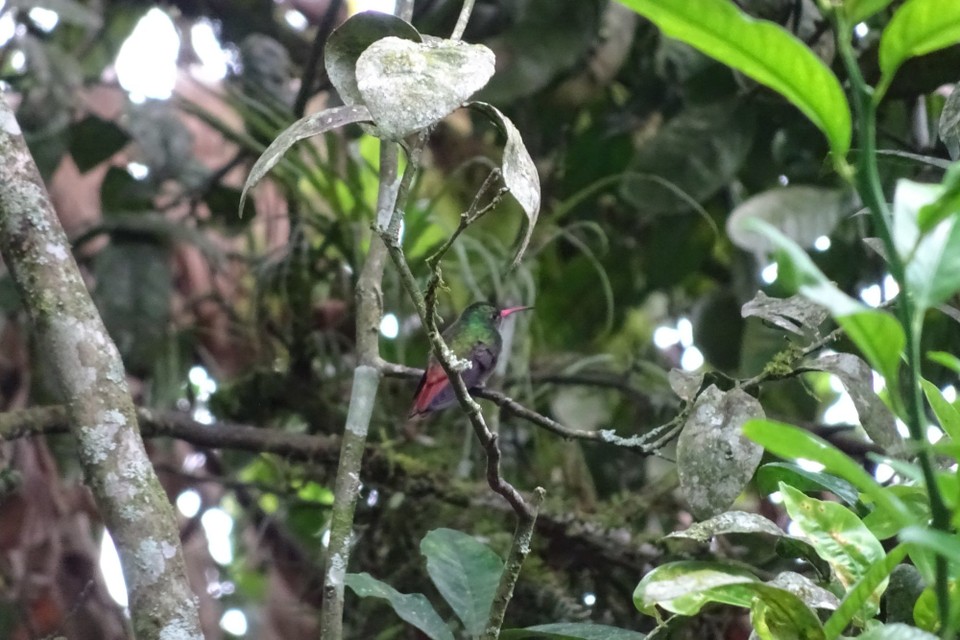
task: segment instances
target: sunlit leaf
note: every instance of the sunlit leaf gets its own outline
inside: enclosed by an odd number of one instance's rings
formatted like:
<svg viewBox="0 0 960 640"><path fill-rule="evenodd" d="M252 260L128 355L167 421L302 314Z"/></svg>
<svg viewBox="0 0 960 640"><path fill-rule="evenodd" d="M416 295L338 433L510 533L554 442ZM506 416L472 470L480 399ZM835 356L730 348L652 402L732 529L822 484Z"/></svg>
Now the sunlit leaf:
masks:
<svg viewBox="0 0 960 640"><path fill-rule="evenodd" d="M416 627L432 640L453 640L454 636L449 628L440 617L424 595L420 594L402 594L389 585L372 577L366 573L346 574L344 584L351 589L360 597L371 597L385 599L401 619Z"/></svg>
<svg viewBox="0 0 960 640"><path fill-rule="evenodd" d="M751 420L744 425L743 433L769 451L786 459L806 459L818 462L824 466L826 472L837 476L851 483L897 517L902 525L906 526L912 522L912 515L896 497L887 491L855 461L831 444L810 432L791 425L767 419L768 420Z"/></svg>
<svg viewBox="0 0 960 640"><path fill-rule="evenodd" d="M760 581L751 573L741 568L715 562L680 561L660 565L645 575L636 588L633 595L635 607L642 612L652 613L655 606L659 606L671 612L686 615L695 615L706 603L719 601L744 607L749 606L752 596L716 600L710 596L709 592L716 587L738 584L758 583Z"/></svg>
<svg viewBox="0 0 960 640"><path fill-rule="evenodd" d="M756 475L757 489L763 494L768 495L778 490L778 482L783 482L795 488L805 492L814 491L829 491L852 507L859 502L859 495L855 487L845 480L826 473L810 471L791 463L768 463L759 468Z"/></svg>
<svg viewBox="0 0 960 640"><path fill-rule="evenodd" d="M942 429L956 443L960 444L960 411L944 397L940 389L930 382L926 380L921 380L924 392L928 402L936 415Z"/></svg>
<svg viewBox="0 0 960 640"><path fill-rule="evenodd" d="M946 47L960 41L960 4L954 0L907 0L895 13L884 29L881 37L879 49L879 62L881 77L876 89L875 100L879 101L885 93L898 69L909 58L923 55Z"/></svg>
<svg viewBox="0 0 960 640"><path fill-rule="evenodd" d="M260 156L251 169L245 182L240 198L239 211L243 212L248 191L256 185L280 160L285 153L298 141L352 123L370 121L372 117L365 106L341 106L315 113L298 120L279 135Z"/></svg>
<svg viewBox="0 0 960 640"><path fill-rule="evenodd" d="M502 560L488 547L467 534L454 530L441 528L430 531L421 542L420 548L427 561L427 570L438 590L463 623L470 636L479 636L484 629L503 568Z"/></svg>
<svg viewBox="0 0 960 640"><path fill-rule="evenodd" d="M692 411L685 424L677 445L677 464L681 489L693 513L699 518L710 517L728 508L743 490L759 464L763 449L742 436L741 427L747 420L764 416L763 409L757 400L742 390L735 389L725 393L712 385L699 395Z"/></svg>
<svg viewBox="0 0 960 640"><path fill-rule="evenodd" d="M743 13L732 3L725 0L675 0L668 3L657 0L620 0L625 4L652 21L668 36L684 41L712 57L780 93L801 110L826 135L835 154L841 158L849 151L851 136L851 116L849 106L839 82L832 72L808 47L782 27L770 22L754 20Z"/></svg>
<svg viewBox="0 0 960 640"><path fill-rule="evenodd" d="M434 124L456 109L475 92L486 84L494 72L494 53L485 46L450 40L431 39L421 43L395 37L385 37L370 45L359 57L356 64L357 87L382 136L398 141L409 134Z"/></svg>

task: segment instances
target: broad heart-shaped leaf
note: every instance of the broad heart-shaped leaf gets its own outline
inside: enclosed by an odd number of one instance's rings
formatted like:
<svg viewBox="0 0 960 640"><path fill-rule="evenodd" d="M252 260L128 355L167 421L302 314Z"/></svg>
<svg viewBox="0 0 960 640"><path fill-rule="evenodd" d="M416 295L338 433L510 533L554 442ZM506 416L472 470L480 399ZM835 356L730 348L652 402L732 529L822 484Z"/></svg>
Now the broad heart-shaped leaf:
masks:
<svg viewBox="0 0 960 640"><path fill-rule="evenodd" d="M842 479L826 473L810 471L791 463L776 463L766 464L759 468L756 475L757 490L762 494L768 495L778 490L778 485L781 481L802 491L829 491L852 507L860 501L859 494L854 486Z"/></svg>
<svg viewBox="0 0 960 640"><path fill-rule="evenodd" d="M863 21L884 8L892 2L892 0L843 0L843 11L846 12L848 24L855 25Z"/></svg>
<svg viewBox="0 0 960 640"><path fill-rule="evenodd" d="M526 214L525 232L512 264L516 265L520 260L528 244L539 213L541 202L541 186L537 169L523 142L521 135L510 119L493 106L482 102L470 102L467 106L485 114L504 132L506 139L502 161L502 176L505 184Z"/></svg>
<svg viewBox="0 0 960 640"><path fill-rule="evenodd" d="M429 39L421 43L395 37L386 37L375 42L360 55L356 64L357 87L382 136L398 141L409 134L434 124L457 108L474 93L485 85L494 72L495 55L488 47L449 40Z"/></svg>
<svg viewBox="0 0 960 640"><path fill-rule="evenodd" d="M344 582L345 586L349 587L360 597L373 597L387 600L390 605L400 618L419 629L432 640L455 640L451 631L437 613L425 596L421 594L402 594L389 585L365 573L359 574L346 574Z"/></svg>
<svg viewBox="0 0 960 640"><path fill-rule="evenodd" d="M700 394L679 438L677 449L677 461L681 490L696 518L707 518L722 512L730 506L753 476L762 456L762 448L743 437L741 427L747 420L764 416L763 409L757 400L739 388L724 393L713 384Z"/></svg>
<svg viewBox="0 0 960 640"><path fill-rule="evenodd" d="M887 452L899 452L903 446L903 441L897 429L894 415L873 390L872 370L864 361L855 355L846 353L827 354L805 363L809 367L831 373L839 378L850 396L857 411L861 424L869 437Z"/></svg>
<svg viewBox="0 0 960 640"><path fill-rule="evenodd" d="M429 532L420 543L421 553L427 558L427 570L437 589L462 621L468 633L473 637L479 636L484 630L503 567L501 559L488 547L467 534L454 530L441 528Z"/></svg>
<svg viewBox="0 0 960 640"><path fill-rule="evenodd" d="M238 211L242 214L248 191L260 181L280 160L285 153L298 141L352 123L371 121L371 115L366 107L349 105L329 109L306 116L289 126L271 143L254 164L249 173L242 190Z"/></svg>
<svg viewBox="0 0 960 640"><path fill-rule="evenodd" d="M942 392L933 384L925 379L921 381L926 398L938 420L943 431L950 436L954 443L960 443L960 411L944 397Z"/></svg>
<svg viewBox="0 0 960 640"><path fill-rule="evenodd" d="M644 640L647 636L638 632L605 625L588 623L554 623L529 627L522 629L509 629L501 631L499 638L503 640L521 640L534 639L557 640Z"/></svg>
<svg viewBox="0 0 960 640"><path fill-rule="evenodd" d="M882 545L853 512L838 503L816 500L781 482L780 489L788 513L801 534L830 565L839 582L848 590L864 576L872 565L883 560L886 555ZM868 607L866 618L872 617L879 609L880 598L886 585L885 579L872 594L867 603Z"/></svg>
<svg viewBox="0 0 960 640"><path fill-rule="evenodd" d="M939 640L938 636L909 625L901 623L894 623L875 626L871 627L867 632L857 636L857 640Z"/></svg>
<svg viewBox="0 0 960 640"><path fill-rule="evenodd" d="M740 218L758 218L769 223L800 246L806 248L812 248L816 240L822 236L829 236L838 222L850 211L854 209L854 197L844 190L802 185L774 188L750 197L735 208L727 222L728 235L732 241L742 249L756 253L769 253L770 245L766 238L752 233L743 233L743 228L739 223Z"/></svg>
<svg viewBox="0 0 960 640"><path fill-rule="evenodd" d="M751 420L742 427L744 435L760 444L770 452L787 459L796 459L801 458L818 462L824 466L826 472L839 477L855 486L870 497L875 503L889 510L904 527L913 522L911 513L894 495L887 491L855 461L831 444L810 432L791 425L771 420Z"/></svg>
<svg viewBox="0 0 960 640"><path fill-rule="evenodd" d="M746 584L759 583L757 577L745 569L717 562L693 561L678 561L660 565L645 575L635 589L633 596L634 604L639 611L652 615L657 605L673 613L685 615L695 615L706 604L715 600L706 595L714 588L735 584ZM746 598L726 603L741 606L749 606L749 598Z"/></svg>
<svg viewBox="0 0 960 640"><path fill-rule="evenodd" d="M634 604L641 612L652 613L655 606L684 615L695 615L704 605L713 602L751 608L756 628L759 617L762 626L770 631L761 638L781 639L791 637L819 640L825 637L817 616L799 597L787 589L761 582L752 574L740 568L712 562L682 561L662 565L649 573L641 580L634 592Z"/></svg>
<svg viewBox="0 0 960 640"><path fill-rule="evenodd" d="M741 309L741 316L745 318L750 317L758 317L785 330L802 336L818 334L818 330L828 314L825 308L799 295L795 295L788 298L771 298L762 291L758 291L754 298L743 305Z"/></svg>
<svg viewBox="0 0 960 640"><path fill-rule="evenodd" d="M881 72L881 78L876 89L874 100L879 102L892 81L896 72L903 63L910 58L923 55L946 47L960 41L960 4L954 0L907 0L895 13L884 29L881 37L879 49L879 64Z"/></svg>
<svg viewBox="0 0 960 640"><path fill-rule="evenodd" d="M939 121L938 127L939 135L947 149L951 159L956 160L960 155L960 85L955 85L944 104Z"/></svg>
<svg viewBox="0 0 960 640"><path fill-rule="evenodd" d="M944 194L944 188L939 185L921 184L906 180L899 180L895 191L893 209L893 232L897 250L906 263L906 277L908 289L916 300L921 312L944 301L960 288L960 222L959 209L952 211L950 216L943 219L927 233L922 234L919 222L920 213Z"/></svg>
<svg viewBox="0 0 960 640"><path fill-rule="evenodd" d="M422 42L422 37L414 27L405 21L391 14L377 11L365 11L352 16L331 33L325 46L324 63L329 78L346 105L363 104L363 99L357 85L356 68L357 59L371 44L385 37L392 36L406 39L416 42Z"/></svg>
<svg viewBox="0 0 960 640"><path fill-rule="evenodd" d="M689 213L696 204L711 197L736 176L745 161L752 146L757 121L742 104L732 99L704 105L689 107L668 122L638 148L621 188L622 195L645 215Z"/></svg>
<svg viewBox="0 0 960 640"><path fill-rule="evenodd" d="M684 41L708 55L780 93L801 110L826 136L833 152L839 158L845 156L850 147L851 133L851 118L850 109L839 82L832 72L808 47L782 27L770 22L752 19L727 0L620 0L625 4L652 21L668 36Z"/></svg>

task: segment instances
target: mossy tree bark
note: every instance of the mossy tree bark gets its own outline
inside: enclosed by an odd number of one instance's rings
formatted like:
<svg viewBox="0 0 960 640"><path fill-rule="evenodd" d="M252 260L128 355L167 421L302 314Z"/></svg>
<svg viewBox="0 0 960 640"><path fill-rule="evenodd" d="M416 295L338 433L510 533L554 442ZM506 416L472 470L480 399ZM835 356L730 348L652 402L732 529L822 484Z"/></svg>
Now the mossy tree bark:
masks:
<svg viewBox="0 0 960 640"><path fill-rule="evenodd" d="M189 587L174 513L145 452L119 352L112 341L83 282L69 244L8 102L0 95L0 250L31 320L39 356L45 360L54 385L66 405L72 434L77 440L81 465L102 517L117 546L127 584L133 626L138 639L202 640L196 601Z"/></svg>

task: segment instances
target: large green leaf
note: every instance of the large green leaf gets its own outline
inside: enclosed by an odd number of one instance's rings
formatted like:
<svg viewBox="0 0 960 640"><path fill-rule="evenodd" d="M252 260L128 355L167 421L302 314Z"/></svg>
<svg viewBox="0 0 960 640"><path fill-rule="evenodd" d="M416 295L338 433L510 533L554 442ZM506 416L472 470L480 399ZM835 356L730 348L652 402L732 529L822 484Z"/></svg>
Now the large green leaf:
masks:
<svg viewBox="0 0 960 640"><path fill-rule="evenodd" d="M479 636L484 629L503 568L502 560L488 547L467 534L454 530L441 528L429 532L421 542L421 553L427 558L427 571L441 594L461 620L470 636Z"/></svg>
<svg viewBox="0 0 960 640"><path fill-rule="evenodd" d="M684 615L694 615L705 605L712 602L750 608L755 627L763 640L780 640L786 638L809 640L822 640L824 636L818 617L801 599L790 590L768 583L763 583L750 573L738 568L718 563L689 561L682 561L661 565L646 575L638 585L634 593L634 603L640 611L651 612L655 606Z"/></svg>
<svg viewBox="0 0 960 640"><path fill-rule="evenodd" d="M840 158L849 151L851 136L851 118L850 109L838 80L826 65L803 43L780 26L770 22L752 19L727 0L620 0L625 4L652 21L668 36L679 39L780 93L801 110L826 136L834 153Z"/></svg>
<svg viewBox="0 0 960 640"><path fill-rule="evenodd" d="M898 69L909 58L923 55L946 47L960 41L960 4L954 0L907 0L896 12L883 31L879 49L879 64L881 72L881 78L876 89L875 100L879 101L885 93Z"/></svg>
<svg viewBox="0 0 960 640"><path fill-rule="evenodd" d="M851 483L873 499L875 503L889 510L904 527L913 522L911 513L894 495L887 491L855 461L831 444L810 432L791 425L771 420L764 420L751 420L743 426L743 434L764 446L768 451L787 459L802 458L818 462L824 466L826 472L839 477Z"/></svg>
<svg viewBox="0 0 960 640"><path fill-rule="evenodd" d="M784 482L802 491L829 491L851 506L855 506L859 501L859 495L855 487L845 480L826 473L810 471L791 463L768 463L759 468L756 475L757 488L760 493L768 495L778 490L778 482Z"/></svg>
<svg viewBox="0 0 960 640"><path fill-rule="evenodd" d="M365 572L358 574L349 574L345 576L344 584L351 589L360 597L372 597L384 599L388 602L400 618L419 629L432 640L455 640L451 631L437 613L425 596L421 594L402 594L388 584L374 578Z"/></svg>
<svg viewBox="0 0 960 640"><path fill-rule="evenodd" d="M644 640L645 635L638 632L605 625L588 623L554 623L529 627L522 629L508 629L501 632L499 637L504 640L520 640L533 639L558 640Z"/></svg>
<svg viewBox="0 0 960 640"><path fill-rule="evenodd" d="M885 558L883 546L854 513L839 503L819 500L808 496L788 485L781 483L780 490L786 509L796 527L800 529L802 535L830 565L839 582L848 590L863 577L871 566ZM880 598L886 585L885 580L875 589L866 603L869 607L866 618L873 617L879 609Z"/></svg>

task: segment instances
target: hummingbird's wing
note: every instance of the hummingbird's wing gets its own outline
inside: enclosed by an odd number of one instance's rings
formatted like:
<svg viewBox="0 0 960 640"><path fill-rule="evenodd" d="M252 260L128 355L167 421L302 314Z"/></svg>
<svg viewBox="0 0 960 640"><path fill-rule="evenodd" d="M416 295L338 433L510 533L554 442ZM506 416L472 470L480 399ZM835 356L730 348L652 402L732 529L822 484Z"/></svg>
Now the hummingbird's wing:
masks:
<svg viewBox="0 0 960 640"><path fill-rule="evenodd" d="M456 403L456 397L445 371L438 362L431 358L425 373L422 377L415 393L414 405L410 413L411 417L420 414L438 410L451 406ZM476 343L468 356L473 365L461 373L461 377L468 389L472 389L483 384L490 376L496 364L497 356L495 349L486 343Z"/></svg>

